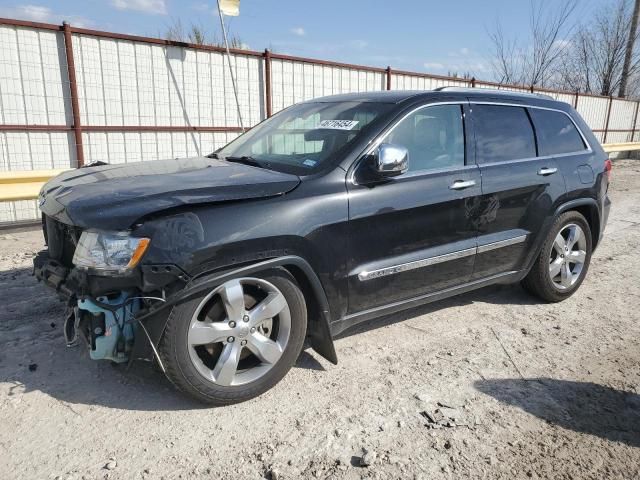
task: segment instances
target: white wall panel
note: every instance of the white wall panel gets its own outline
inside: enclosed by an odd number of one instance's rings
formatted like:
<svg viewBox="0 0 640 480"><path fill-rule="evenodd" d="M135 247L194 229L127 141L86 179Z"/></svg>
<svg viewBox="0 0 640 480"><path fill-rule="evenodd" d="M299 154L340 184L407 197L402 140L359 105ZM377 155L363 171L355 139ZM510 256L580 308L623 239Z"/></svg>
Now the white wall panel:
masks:
<svg viewBox="0 0 640 480"><path fill-rule="evenodd" d="M612 105L608 128L611 130L623 130L630 129L633 122L637 104L635 102L623 100L618 100L614 99ZM631 132L610 132L607 136L607 142L623 142L630 141L631 136ZM615 138L620 140L611 140Z"/></svg>
<svg viewBox="0 0 640 480"><path fill-rule="evenodd" d="M26 123L25 103L25 93L23 89L22 77L23 61L20 54L22 50L18 48L18 32L23 29L5 26L0 26L0 59L0 110L2 113L2 122L9 124L22 124Z"/></svg>
<svg viewBox="0 0 640 480"><path fill-rule="evenodd" d="M608 106L608 98L588 96L580 96L578 100L577 110L591 129L598 130L605 128L606 118Z"/></svg>

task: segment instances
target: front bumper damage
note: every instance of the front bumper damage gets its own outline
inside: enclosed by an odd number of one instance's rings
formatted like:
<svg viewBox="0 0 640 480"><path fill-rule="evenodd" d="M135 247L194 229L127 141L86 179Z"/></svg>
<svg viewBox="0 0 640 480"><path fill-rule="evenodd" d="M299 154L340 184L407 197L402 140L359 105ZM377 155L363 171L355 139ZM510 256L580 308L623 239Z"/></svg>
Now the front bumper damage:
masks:
<svg viewBox="0 0 640 480"><path fill-rule="evenodd" d="M65 266L61 261L50 258L49 251L46 250L38 253L34 259L33 273L36 278L55 291L67 307L64 324L64 334L68 346L73 346L81 342L87 346L91 358L95 360L109 360L116 363L123 363L138 359L149 361L155 359L163 370L162 365L156 348L160 340L168 311L165 307L164 288L155 294L142 292L144 287L156 286L161 279L162 284L173 283L171 290L185 286L178 276L185 277L181 271L176 271L176 275L170 275L167 268L162 269L164 277L159 279L152 276L145 281L140 270L125 276L107 276L93 275L81 270Z"/></svg>

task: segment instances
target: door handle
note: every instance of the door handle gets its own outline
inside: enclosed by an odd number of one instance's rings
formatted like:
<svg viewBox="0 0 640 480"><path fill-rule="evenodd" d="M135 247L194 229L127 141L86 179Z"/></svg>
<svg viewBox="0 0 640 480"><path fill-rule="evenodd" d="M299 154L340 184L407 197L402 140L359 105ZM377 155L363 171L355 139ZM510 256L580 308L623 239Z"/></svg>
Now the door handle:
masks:
<svg viewBox="0 0 640 480"><path fill-rule="evenodd" d="M456 180L449 188L453 190L460 190L468 188L476 185L476 182L473 180L461 181L463 180Z"/></svg>
<svg viewBox="0 0 640 480"><path fill-rule="evenodd" d="M551 168L543 167L537 173L542 176L547 176L556 173L558 169L554 167L555 168Z"/></svg>

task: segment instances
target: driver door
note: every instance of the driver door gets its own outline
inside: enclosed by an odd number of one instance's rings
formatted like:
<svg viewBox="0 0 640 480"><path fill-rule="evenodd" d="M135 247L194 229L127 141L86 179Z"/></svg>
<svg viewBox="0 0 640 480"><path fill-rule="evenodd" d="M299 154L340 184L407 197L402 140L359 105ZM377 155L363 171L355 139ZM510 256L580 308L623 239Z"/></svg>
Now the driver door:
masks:
<svg viewBox="0 0 640 480"><path fill-rule="evenodd" d="M467 107L459 103L422 106L411 112L394 125L385 135L381 142L404 146L408 151L409 170L402 175L376 182L359 184L358 170L355 171L354 182L348 182L349 200L349 314L354 315L396 303L410 300L465 283L470 279L474 265L477 232L471 214L481 195L481 181L479 169L472 159L472 143L465 135L465 114Z"/></svg>

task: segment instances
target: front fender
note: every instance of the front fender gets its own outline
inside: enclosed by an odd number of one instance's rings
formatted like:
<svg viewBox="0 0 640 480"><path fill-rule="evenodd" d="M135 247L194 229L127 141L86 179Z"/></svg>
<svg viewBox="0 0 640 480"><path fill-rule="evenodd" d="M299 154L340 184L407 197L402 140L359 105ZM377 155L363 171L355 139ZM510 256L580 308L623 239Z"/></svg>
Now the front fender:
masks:
<svg viewBox="0 0 640 480"><path fill-rule="evenodd" d="M300 281L299 275L303 275L307 288L305 293L313 296L312 300L317 303L317 308L311 309L307 334L309 343L313 350L332 363L337 365L337 356L330 330L330 309L328 300L322 284L313 269L307 261L300 256L288 255L270 259L222 272L215 272L200 275L175 294L168 298L164 304L138 318L147 328L151 342L157 347L165 330L168 318L167 309L183 302L193 299L205 292L213 289L226 281L236 277L250 275L270 268L279 267L287 269L297 269L297 272L290 272Z"/></svg>

